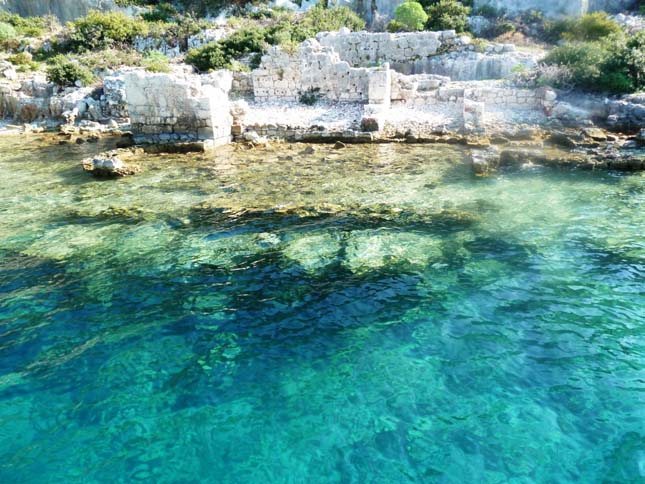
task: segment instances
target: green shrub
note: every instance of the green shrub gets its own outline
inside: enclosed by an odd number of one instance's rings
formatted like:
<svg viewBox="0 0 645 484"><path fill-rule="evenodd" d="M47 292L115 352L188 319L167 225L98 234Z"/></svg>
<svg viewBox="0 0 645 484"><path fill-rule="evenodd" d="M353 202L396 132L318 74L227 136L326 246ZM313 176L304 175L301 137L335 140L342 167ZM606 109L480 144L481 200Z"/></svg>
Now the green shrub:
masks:
<svg viewBox="0 0 645 484"><path fill-rule="evenodd" d="M299 102L306 105L311 106L315 105L321 98L320 88L309 88L308 90L300 94Z"/></svg>
<svg viewBox="0 0 645 484"><path fill-rule="evenodd" d="M20 72L25 72L39 69L39 64L33 61L33 57L30 53L25 51L16 54L8 58L9 62L16 66Z"/></svg>
<svg viewBox="0 0 645 484"><path fill-rule="evenodd" d="M576 86L588 90L615 93L626 93L645 88L645 32L641 32L627 39L625 35L621 33L610 35L599 40L590 42L570 42L556 48L549 53L545 60L545 64L566 67L571 73L572 83Z"/></svg>
<svg viewBox="0 0 645 484"><path fill-rule="evenodd" d="M406 30L406 26L402 24L395 20L393 20L388 23L387 27L387 31L391 33L393 33L402 32Z"/></svg>
<svg viewBox="0 0 645 484"><path fill-rule="evenodd" d="M570 18L553 21L548 21L544 23L544 34L545 40L552 42L557 42L561 40L576 41L593 41L598 40L621 31L620 27L616 22L609 18L605 12L594 12L578 18Z"/></svg>
<svg viewBox="0 0 645 484"><path fill-rule="evenodd" d="M186 56L186 62L192 65L200 71L205 72L212 70L223 69L228 67L232 61L225 53L220 42L212 42L198 48L189 50Z"/></svg>
<svg viewBox="0 0 645 484"><path fill-rule="evenodd" d="M167 73L171 72L171 69L168 57L160 52L154 51L147 54L142 60L141 64L146 70L146 71L158 73Z"/></svg>
<svg viewBox="0 0 645 484"><path fill-rule="evenodd" d="M13 39L16 37L17 33L14 27L10 24L4 22L0 22L0 42L5 42Z"/></svg>
<svg viewBox="0 0 645 484"><path fill-rule="evenodd" d="M141 65L141 54L131 49L119 49L113 48L98 51L86 52L79 55L67 55L68 58L74 59L84 66L93 71L105 71L109 69L115 69L124 66L137 66Z"/></svg>
<svg viewBox="0 0 645 484"><path fill-rule="evenodd" d="M499 10L492 6L488 4L484 4L478 8L475 12L475 14L491 19L505 16L503 10Z"/></svg>
<svg viewBox="0 0 645 484"><path fill-rule="evenodd" d="M455 0L438 0L440 1L430 6L426 9L429 17L426 26L428 30L445 30L452 29L458 32L464 32L468 26L468 16L470 12L470 8Z"/></svg>
<svg viewBox="0 0 645 484"><path fill-rule="evenodd" d="M168 3L162 3L155 6L141 15L144 20L150 22L168 22L174 18L178 15L178 11L172 4Z"/></svg>
<svg viewBox="0 0 645 484"><path fill-rule="evenodd" d="M22 17L18 15L2 11L0 14L0 22L8 24L14 27L18 35L30 37L39 37L47 30L52 28L57 21L54 17Z"/></svg>
<svg viewBox="0 0 645 484"><path fill-rule="evenodd" d="M294 27L293 40L300 42L308 38L314 37L317 33L327 31L337 31L344 27L352 31L359 31L365 28L365 21L353 11L347 7L326 8L321 1L308 11L300 21Z"/></svg>
<svg viewBox="0 0 645 484"><path fill-rule="evenodd" d="M80 52L90 50L102 49L114 46L127 46L132 44L136 36L145 35L149 29L146 22L133 19L120 12L112 12L104 13L97 11L91 11L87 16L77 20L71 24L73 30L70 36L70 47L75 51Z"/></svg>
<svg viewBox="0 0 645 484"><path fill-rule="evenodd" d="M421 4L413 0L408 0L398 6L395 12L395 21L400 24L410 31L415 31L422 30L428 20L428 16Z"/></svg>
<svg viewBox="0 0 645 484"><path fill-rule="evenodd" d="M69 59L62 54L51 59L49 66L47 68L47 76L48 80L57 84L63 87L74 86L77 80L84 86L90 85L94 81L94 77L91 71L86 67L73 60Z"/></svg>

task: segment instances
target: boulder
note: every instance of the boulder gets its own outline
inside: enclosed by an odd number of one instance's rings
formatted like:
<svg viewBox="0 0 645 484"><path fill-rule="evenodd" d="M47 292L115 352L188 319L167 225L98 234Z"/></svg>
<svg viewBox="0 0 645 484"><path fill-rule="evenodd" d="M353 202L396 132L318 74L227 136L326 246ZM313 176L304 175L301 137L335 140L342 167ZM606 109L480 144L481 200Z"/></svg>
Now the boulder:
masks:
<svg viewBox="0 0 645 484"><path fill-rule="evenodd" d="M473 172L478 175L485 175L491 172L499 165L500 155L498 148L494 147L483 150L472 150L470 154L470 161L472 165Z"/></svg>
<svg viewBox="0 0 645 484"><path fill-rule="evenodd" d="M83 160L82 165L84 170L99 178L117 178L132 175L140 171L140 167L136 164L128 163L124 161L132 158L136 155L142 154L143 150L113 150Z"/></svg>

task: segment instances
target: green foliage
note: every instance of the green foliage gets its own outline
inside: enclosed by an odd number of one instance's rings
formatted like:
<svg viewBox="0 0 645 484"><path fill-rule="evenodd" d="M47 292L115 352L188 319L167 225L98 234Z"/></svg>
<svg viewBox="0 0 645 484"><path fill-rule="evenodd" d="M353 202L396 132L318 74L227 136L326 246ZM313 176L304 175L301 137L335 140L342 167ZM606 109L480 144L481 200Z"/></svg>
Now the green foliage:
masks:
<svg viewBox="0 0 645 484"><path fill-rule="evenodd" d="M346 7L326 8L321 2L309 10L300 21L294 27L293 40L298 41L302 41L308 38L314 37L317 33L325 31L336 31L344 27L348 28L352 31L359 31L365 29L365 21L353 11Z"/></svg>
<svg viewBox="0 0 645 484"><path fill-rule="evenodd" d="M476 15L479 15L491 19L493 19L504 16L504 12L501 10L499 10L492 6L488 4L484 4L478 8L475 12Z"/></svg>
<svg viewBox="0 0 645 484"><path fill-rule="evenodd" d="M572 81L575 86L588 90L615 93L626 93L645 88L645 32L641 32L627 39L623 33L612 34L596 41L586 42L569 42L552 50L545 60L545 64L566 67L571 73Z"/></svg>
<svg viewBox="0 0 645 484"><path fill-rule="evenodd" d="M171 72L171 69L168 57L160 52L154 51L147 54L143 59L141 63L145 70L149 72L160 73L167 73Z"/></svg>
<svg viewBox="0 0 645 484"><path fill-rule="evenodd" d="M192 65L201 71L207 71L228 68L233 60L238 59L246 55L255 53L257 54L264 51L266 44L265 38L267 33L266 29L256 26L251 26L237 31L229 37L216 42L212 42L199 48L190 50L186 57L186 62Z"/></svg>
<svg viewBox="0 0 645 484"><path fill-rule="evenodd" d="M0 42L5 42L14 39L17 35L16 31L13 26L9 24L4 22L0 22Z"/></svg>
<svg viewBox="0 0 645 484"><path fill-rule="evenodd" d="M82 65L93 71L105 71L111 69L115 69L124 66L139 66L141 63L141 54L131 49L120 49L112 48L98 51L87 52L77 55L67 55L68 58L73 59Z"/></svg>
<svg viewBox="0 0 645 484"><path fill-rule="evenodd" d="M428 16L420 3L412 0L408 0L397 7L395 13L395 19L397 23L405 27L406 30L413 31L422 30L428 20Z"/></svg>
<svg viewBox="0 0 645 484"><path fill-rule="evenodd" d="M306 105L311 106L315 105L319 100L321 96L320 92L320 88L311 88L306 91L302 93L299 98L299 102Z"/></svg>
<svg viewBox="0 0 645 484"><path fill-rule="evenodd" d="M90 85L94 81L94 77L92 73L88 68L73 60L69 59L62 54L51 59L47 69L47 76L48 80L57 84L63 87L74 86L77 80L84 86Z"/></svg>
<svg viewBox="0 0 645 484"><path fill-rule="evenodd" d="M551 42L557 42L561 40L576 41L593 41L598 40L621 31L620 27L616 22L609 18L605 12L596 12L577 18L569 18L553 21L546 21L544 24L544 39Z"/></svg>
<svg viewBox="0 0 645 484"><path fill-rule="evenodd" d="M16 54L8 58L9 62L16 66L20 72L25 72L39 69L39 64L33 61L32 55L28 52L24 51Z"/></svg>
<svg viewBox="0 0 645 484"><path fill-rule="evenodd" d="M426 9L429 17L426 28L430 30L445 30L452 29L458 32L465 32L468 26L468 16L470 12L470 7L466 7L462 3L455 0L439 0L438 2L430 6Z"/></svg>
<svg viewBox="0 0 645 484"><path fill-rule="evenodd" d="M321 31L338 30L343 27L358 30L364 28L365 24L354 12L344 7L328 9L319 3L298 20L289 12L273 12L270 23L261 24L248 21L234 21L239 29L231 35L219 41L210 43L197 49L192 49L187 53L186 62L192 65L201 71L230 68L234 60L239 60L244 57L251 56L251 66L257 66L261 55L269 45L280 45L292 49L295 44L314 36Z"/></svg>
<svg viewBox="0 0 645 484"><path fill-rule="evenodd" d="M30 37L39 37L56 22L54 18L46 17L22 17L18 15L2 11L0 14L0 22L11 25L15 30L18 35Z"/></svg>
<svg viewBox="0 0 645 484"><path fill-rule="evenodd" d="M69 39L71 49L77 52L100 49L116 46L126 46L132 44L136 36L145 35L148 30L148 24L144 21L133 19L120 12L111 12L105 13L97 11L91 11L87 16L77 20L71 24L72 30Z"/></svg>
<svg viewBox="0 0 645 484"><path fill-rule="evenodd" d="M406 30L406 26L402 24L395 20L392 20L387 26L387 31L391 33L393 33L402 32Z"/></svg>
<svg viewBox="0 0 645 484"><path fill-rule="evenodd" d="M176 9L172 4L168 3L162 3L155 6L146 12L144 12L141 16L143 19L149 22L168 22L178 15L178 11Z"/></svg>

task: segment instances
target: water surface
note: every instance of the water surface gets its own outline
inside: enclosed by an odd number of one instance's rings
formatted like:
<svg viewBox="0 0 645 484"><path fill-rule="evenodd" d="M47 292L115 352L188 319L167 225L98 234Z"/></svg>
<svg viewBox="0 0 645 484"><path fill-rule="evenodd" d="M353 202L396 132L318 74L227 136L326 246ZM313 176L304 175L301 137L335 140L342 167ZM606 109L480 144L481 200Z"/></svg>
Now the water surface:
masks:
<svg viewBox="0 0 645 484"><path fill-rule="evenodd" d="M172 483L643 482L645 478L645 176L599 172L522 170L476 179L463 163L464 152L457 147L392 145L354 147L339 151L321 145L310 155L299 144L258 151L223 149L205 156L148 156L141 175L116 181L97 181L80 171L79 159L107 145L59 146L47 139L4 137L0 143L0 482L41 483Z"/></svg>

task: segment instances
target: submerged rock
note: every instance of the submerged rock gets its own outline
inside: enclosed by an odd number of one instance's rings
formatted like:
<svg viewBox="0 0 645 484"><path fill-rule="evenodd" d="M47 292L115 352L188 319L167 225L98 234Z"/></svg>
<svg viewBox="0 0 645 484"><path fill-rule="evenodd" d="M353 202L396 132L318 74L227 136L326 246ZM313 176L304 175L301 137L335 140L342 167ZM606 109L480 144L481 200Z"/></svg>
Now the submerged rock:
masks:
<svg viewBox="0 0 645 484"><path fill-rule="evenodd" d="M392 264L407 264L412 266L423 267L432 261L440 259L442 254L440 241L430 236L409 232L386 232L377 230L353 231L347 242L345 253L346 255L343 265L353 272L358 273L380 269Z"/></svg>
<svg viewBox="0 0 645 484"><path fill-rule="evenodd" d="M499 150L495 147L491 147L485 150L473 150L470 155L471 165L472 163L473 172L478 175L485 175L496 169L499 164L500 158Z"/></svg>
<svg viewBox="0 0 645 484"><path fill-rule="evenodd" d="M127 163L123 160L129 160L137 154L142 154L143 150L116 150L106 152L83 160L82 165L84 170L99 178L117 178L132 175L140 171L140 167L135 164Z"/></svg>
<svg viewBox="0 0 645 484"><path fill-rule="evenodd" d="M288 243L283 252L285 257L299 264L307 271L315 271L321 269L330 264L336 259L341 249L341 244L338 236L331 234L317 234L313 235L307 235L295 239Z"/></svg>

